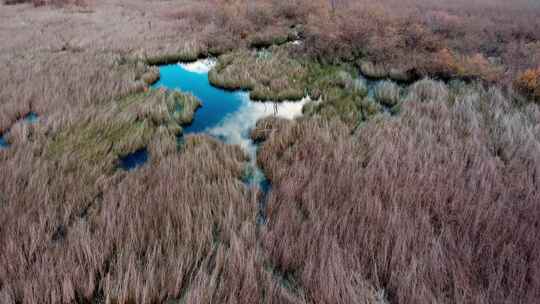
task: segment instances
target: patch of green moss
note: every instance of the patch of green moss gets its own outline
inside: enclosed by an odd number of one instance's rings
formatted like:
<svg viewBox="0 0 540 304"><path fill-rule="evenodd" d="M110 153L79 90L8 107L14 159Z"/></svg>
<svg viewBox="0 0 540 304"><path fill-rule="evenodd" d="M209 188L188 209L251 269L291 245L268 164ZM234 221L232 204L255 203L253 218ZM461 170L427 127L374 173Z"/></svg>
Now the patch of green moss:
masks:
<svg viewBox="0 0 540 304"><path fill-rule="evenodd" d="M308 104L304 109L304 113L308 115L318 115L330 119L334 117L338 117L343 121L352 127L354 127L363 121L372 117L377 114L382 112L382 107L370 98L366 97L368 92L365 83L359 83L357 73L353 66L347 65L327 65L316 63L310 63L308 66L308 77L304 82L312 99L320 99L320 102L313 102Z"/></svg>
<svg viewBox="0 0 540 304"><path fill-rule="evenodd" d="M48 149L50 156L59 158L67 154L72 154L79 161L93 167L102 164L106 166L112 164L117 156L124 155L130 151L134 151L145 146L149 141L153 132L145 122L140 122L124 121L120 120L112 122L99 120L96 120L75 125L61 133L53 140Z"/></svg>
<svg viewBox="0 0 540 304"><path fill-rule="evenodd" d="M356 78L357 74L353 67L349 65L326 65L314 62L306 63L307 69L307 76L303 81L307 88L309 93L313 98L317 98L327 91L336 88L349 91L353 91L355 88L354 78Z"/></svg>
<svg viewBox="0 0 540 304"><path fill-rule="evenodd" d="M382 111L381 107L376 107L374 103L364 102L368 92L366 84L358 81L358 72L352 64L329 65L303 59L292 58L284 48L274 47L269 49L260 51L250 50L241 50L221 56L217 65L209 72L209 80L212 85L229 90L249 90L251 100L272 101L299 100L309 95L314 100L321 100L318 102L308 103L303 111L307 115L317 115L329 118L338 117L348 124L354 126L378 112Z"/></svg>
<svg viewBox="0 0 540 304"><path fill-rule="evenodd" d="M201 104L194 96L174 91L150 90L145 92L129 95L104 106L85 120L75 124L57 134L48 146L48 155L52 158L59 159L66 156L92 167L103 167L107 170L113 170L117 158L149 145L154 142L154 138L164 136L174 138L182 132L182 126L191 122L195 111Z"/></svg>

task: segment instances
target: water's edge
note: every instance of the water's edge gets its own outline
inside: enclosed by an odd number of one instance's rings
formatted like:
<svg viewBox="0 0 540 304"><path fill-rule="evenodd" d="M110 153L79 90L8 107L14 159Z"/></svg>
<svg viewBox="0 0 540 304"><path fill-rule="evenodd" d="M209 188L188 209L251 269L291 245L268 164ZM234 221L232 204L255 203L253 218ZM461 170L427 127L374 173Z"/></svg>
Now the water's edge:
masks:
<svg viewBox="0 0 540 304"><path fill-rule="evenodd" d="M271 183L256 164L257 146L250 137L250 132L261 118L273 116L289 119L293 119L302 115L302 108L309 101L309 97L297 102L255 102L250 100L248 91L228 91L212 86L208 79L208 73L216 62L212 59L205 59L194 62L164 65L159 66L160 80L151 87L176 90L192 94L202 101L202 107L197 110L192 123L185 127L183 135L194 134L206 134L216 138L227 144L239 145L250 158L246 166L246 174L244 182L250 187L257 187L261 193L259 203L259 213L257 217L257 223L266 223L266 201L271 189Z"/></svg>

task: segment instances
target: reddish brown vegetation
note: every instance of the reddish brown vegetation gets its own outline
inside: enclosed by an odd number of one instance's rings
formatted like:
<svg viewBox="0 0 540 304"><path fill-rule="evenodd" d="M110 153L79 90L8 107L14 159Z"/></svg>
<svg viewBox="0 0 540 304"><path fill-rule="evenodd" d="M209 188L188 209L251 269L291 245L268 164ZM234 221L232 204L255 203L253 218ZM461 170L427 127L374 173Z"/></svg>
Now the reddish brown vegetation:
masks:
<svg viewBox="0 0 540 304"><path fill-rule="evenodd" d="M270 1L266 0L254 1L237 0L233 1L208 1L192 6L185 6L173 16L187 21L202 33L203 41L212 49L227 49L250 41L263 33L271 33L275 36L283 35L291 26L302 25L296 28L305 39L303 53L326 62L366 60L423 76L456 77L468 79L482 79L490 82L501 81L507 84L518 71L538 64L540 59L540 48L536 47L540 37L540 7L526 0L512 1L490 0L460 1L449 3L416 0L400 1L388 0L376 2L364 0L360 1Z"/></svg>
<svg viewBox="0 0 540 304"><path fill-rule="evenodd" d="M538 102L540 102L540 67L536 69L529 69L519 75L514 84L519 91L525 95Z"/></svg>
<svg viewBox="0 0 540 304"><path fill-rule="evenodd" d="M509 5L497 0L457 1L445 4L433 0L385 1L370 6L366 1L201 1L187 4L177 13L169 1L99 0L91 12L81 14L75 11L11 6L0 8L0 84L0 131L12 145L0 151L0 303L162 303L167 301L192 303L536 303L540 296L540 112L536 103L517 108L497 91L470 86L452 87L426 79L399 93L405 101L398 117L375 116L356 129L327 115L328 119L306 118L299 121L264 120L252 137L264 141L258 160L274 183L267 205L268 225L256 226L258 190L247 188L241 180L246 158L239 149L202 136L189 137L177 151L176 140L162 125L148 144L151 162L134 172L122 172L110 166L116 158L81 161L81 153L92 149L76 144L104 135L102 127L130 116L119 110L134 92L141 92L143 80L153 82L147 66L125 55L167 54L187 48L196 55L202 50L218 52L285 34L305 39L300 50L321 61L368 60L382 66L382 75L394 68L443 77L481 78L492 81L526 70L514 84L522 93L537 97L539 79L538 6L517 0ZM127 110L159 114L159 104L144 98ZM16 122L31 110L41 115L35 126ZM82 141L61 141L61 134L71 135L74 129ZM378 99L394 102L396 93L387 98L379 91ZM137 136L114 140L136 144Z"/></svg>
<svg viewBox="0 0 540 304"><path fill-rule="evenodd" d="M189 294L190 303L201 303L197 296L212 297L198 292L199 284L209 284L212 273L233 267L234 250L242 250L245 242L253 243L255 208L239 179L243 166L244 157L237 147L226 147L206 138L190 138L184 152L154 163L136 174L126 175L121 173L111 177L103 176L97 186L100 191L88 207L80 213L72 214L72 208L81 203L81 189L93 188L78 185L85 177L83 172L55 177L54 168L43 163L43 156L34 157L28 147L16 151L16 155L9 160L3 160L1 168L2 208L0 215L0 265L1 299L3 303L63 303L93 301L103 297L109 303L152 303ZM51 185L44 182L50 178ZM233 245L240 248L227 249Z"/></svg>
<svg viewBox="0 0 540 304"><path fill-rule="evenodd" d="M398 118L370 122L351 137L347 128L340 123L307 120L278 127L263 146L258 158L273 181L273 190L268 203L269 226L263 241L273 263L283 272L294 276L313 303L360 303L368 284L386 292L389 302L402 303L534 303L540 295L540 183L537 177L540 172L540 113L536 106L529 107L526 114L517 113L496 90L475 95L459 95L453 107L444 102L408 102Z"/></svg>

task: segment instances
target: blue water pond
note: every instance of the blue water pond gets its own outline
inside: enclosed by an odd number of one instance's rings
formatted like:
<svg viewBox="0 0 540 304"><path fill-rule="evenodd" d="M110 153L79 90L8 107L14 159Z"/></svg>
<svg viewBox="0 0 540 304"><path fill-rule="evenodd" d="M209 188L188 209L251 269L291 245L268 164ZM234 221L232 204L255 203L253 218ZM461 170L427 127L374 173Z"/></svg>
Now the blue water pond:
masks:
<svg viewBox="0 0 540 304"><path fill-rule="evenodd" d="M120 158L120 167L126 171L130 171L139 167L143 165L148 161L149 157L148 150L145 148L136 151L132 153L126 155Z"/></svg>
<svg viewBox="0 0 540 304"><path fill-rule="evenodd" d="M192 124L184 128L184 134L197 133L203 132L219 124L223 119L226 116L237 111L242 106L242 93L222 90L211 86L208 77L208 72L205 68L200 69L190 68L190 65L185 65L173 64L160 67L160 79L153 87L163 87L169 89L177 89L181 91L191 93L202 101L203 106L197 110Z"/></svg>
<svg viewBox="0 0 540 304"><path fill-rule="evenodd" d="M23 117L24 121L31 124L36 123L39 121L39 117L37 113L33 112L29 112L26 116Z"/></svg>
<svg viewBox="0 0 540 304"><path fill-rule="evenodd" d="M193 123L184 128L184 134L205 133L221 140L226 143L240 145L255 160L256 147L249 137L249 133L258 120L266 116L276 115L276 116L290 119L301 115L303 106L307 101L272 103L274 102L251 102L248 92L238 91L231 92L213 87L208 80L208 73L213 64L212 60L202 60L194 63L166 65L160 67L160 80L153 86L157 88L161 87L169 89L175 89L192 94L201 100L203 106L196 111Z"/></svg>
<svg viewBox="0 0 540 304"><path fill-rule="evenodd" d="M278 103L268 102L251 102L248 92L238 91L228 91L216 88L211 85L208 78L208 73L214 63L210 60L202 60L194 63L166 65L160 67L160 80L152 87L157 88L175 89L192 94L201 100L203 106L197 110L192 124L184 128L184 134L204 133L219 139L226 143L238 145L244 149L250 157L250 161L247 165L246 169L248 173L244 181L247 186L258 186L263 194L258 221L265 219L264 208L267 194L271 187L270 182L256 165L256 157L257 147L250 138L250 132L258 120L264 117L274 115L279 117L291 119L301 115L303 106L309 99L296 102L282 102Z"/></svg>
<svg viewBox="0 0 540 304"><path fill-rule="evenodd" d="M3 135L0 135L0 150L9 147L9 145L5 139L4 139Z"/></svg>

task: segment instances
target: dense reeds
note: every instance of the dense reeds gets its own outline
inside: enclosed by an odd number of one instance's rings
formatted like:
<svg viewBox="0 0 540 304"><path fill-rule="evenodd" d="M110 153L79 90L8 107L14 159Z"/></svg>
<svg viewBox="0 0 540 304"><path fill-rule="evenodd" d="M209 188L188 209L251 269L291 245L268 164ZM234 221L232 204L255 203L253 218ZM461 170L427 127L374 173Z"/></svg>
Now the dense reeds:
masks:
<svg viewBox="0 0 540 304"><path fill-rule="evenodd" d="M531 106L518 110L496 90L485 91L478 88L468 88L454 95L452 103L440 100L405 102L399 117L370 121L351 135L347 127L338 122L306 120L284 124L264 124L277 126L264 143L257 158L274 184L268 203L268 228L264 238L264 246L279 271L293 275L309 299L317 303L358 302L370 288L383 293L389 302L404 303L534 303L540 294L538 224L540 195L537 176L540 169L539 107Z"/></svg>
<svg viewBox="0 0 540 304"><path fill-rule="evenodd" d="M535 303L540 296L539 188L540 161L540 109L531 101L538 97L537 8L516 0L511 7L497 0L450 4L428 1L384 1L372 6L363 1L209 1L189 2L115 0L91 3L84 9L33 8L29 5L0 7L0 132L11 144L0 152L0 303L448 303ZM294 122L272 118L261 120L251 136L261 144L258 161L273 184L267 203L268 224L257 226L259 189L247 187L242 180L247 159L241 149L202 135L176 139L200 103L193 96L148 88L158 77L157 68L147 65L224 54L209 80L222 87L248 89L256 99L295 99L309 95L313 100L303 109L306 117ZM371 95L367 81L358 80L356 68L371 76L406 82L427 75L491 81L499 76L504 65L503 79L528 68L513 84L525 98L475 83L444 82L427 78L403 87L384 81ZM118 168L118 158L145 146L151 161L129 173ZM38 123L29 124L20 119L32 111L39 115ZM241 47L265 47L269 49L246 50Z"/></svg>
<svg viewBox="0 0 540 304"><path fill-rule="evenodd" d="M47 163L20 150L11 160L3 162L1 171L6 177L2 182L4 201L2 208L1 264L2 300L8 302L38 303L81 302L103 298L109 303L151 303L169 298L192 297L196 278L204 279L217 268L230 267L220 260L230 255L231 242L240 242L235 238L248 237L254 228L255 206L240 179L245 158L239 148L226 146L205 138L188 138L183 153L162 158L123 178L121 173L95 181L98 193L83 209L74 213L70 210L82 197L81 190L93 189L93 185L80 185L80 179L85 177L86 173L70 173L47 166ZM28 179L27 187L21 184L24 179ZM91 170L90 165L78 170ZM12 180L19 180L16 188ZM46 185L45 180L51 180L52 184Z"/></svg>

